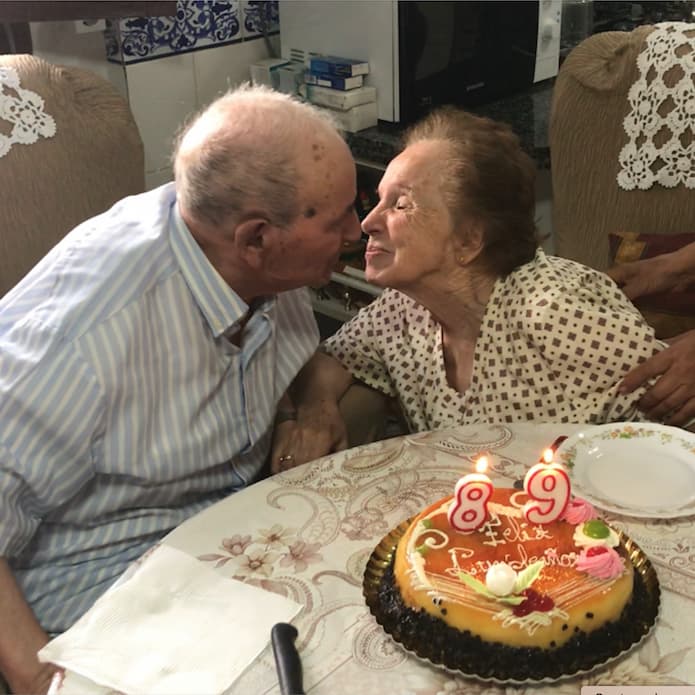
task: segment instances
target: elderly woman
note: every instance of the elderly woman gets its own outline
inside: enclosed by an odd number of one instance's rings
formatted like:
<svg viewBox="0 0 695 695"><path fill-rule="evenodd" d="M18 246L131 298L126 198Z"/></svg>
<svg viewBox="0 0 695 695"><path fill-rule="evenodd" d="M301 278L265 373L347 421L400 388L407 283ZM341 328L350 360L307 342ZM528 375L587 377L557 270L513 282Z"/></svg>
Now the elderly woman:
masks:
<svg viewBox="0 0 695 695"><path fill-rule="evenodd" d="M630 369L664 347L644 320L609 277L569 260L547 256L537 245L534 218L534 166L509 127L447 106L430 114L405 135L405 148L389 165L379 185L379 202L362 224L370 238L366 248L366 278L386 291L329 339L296 381L297 421L277 430L273 456L299 463L345 445L345 434L336 403L353 381L357 381L398 400L411 432L467 423L537 421L598 423L642 417L635 407L645 388L624 395L618 390L621 379Z"/></svg>

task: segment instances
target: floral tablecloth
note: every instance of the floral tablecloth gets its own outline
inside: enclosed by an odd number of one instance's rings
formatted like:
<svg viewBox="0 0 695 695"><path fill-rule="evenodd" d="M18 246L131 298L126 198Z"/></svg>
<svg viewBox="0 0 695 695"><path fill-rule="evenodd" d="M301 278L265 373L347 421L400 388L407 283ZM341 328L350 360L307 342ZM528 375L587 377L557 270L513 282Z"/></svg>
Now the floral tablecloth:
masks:
<svg viewBox="0 0 695 695"><path fill-rule="evenodd" d="M649 556L656 568L662 591L661 614L650 637L625 657L583 677L529 687L506 687L456 676L404 652L375 622L362 597L362 574L373 548L389 530L437 499L451 493L457 478L471 470L471 463L482 450L490 453L492 482L511 486L559 434L569 435L587 426L531 425L471 426L392 439L338 453L273 477L225 499L179 527L163 540L227 575L289 597L305 606L294 622L300 632L297 642L303 664L305 689L310 694L375 693L413 695L447 695L543 692L578 694L582 685L695 684L695 640L691 627L695 622L695 517L642 521L607 513L606 518L633 538ZM270 647L229 690L229 694L276 694L280 692ZM230 634L230 650L236 637Z"/></svg>

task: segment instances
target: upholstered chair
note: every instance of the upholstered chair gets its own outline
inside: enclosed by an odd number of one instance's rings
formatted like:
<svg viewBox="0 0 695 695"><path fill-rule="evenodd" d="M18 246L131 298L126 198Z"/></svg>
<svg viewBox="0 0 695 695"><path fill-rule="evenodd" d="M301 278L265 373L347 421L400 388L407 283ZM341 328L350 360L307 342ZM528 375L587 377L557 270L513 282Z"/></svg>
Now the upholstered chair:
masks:
<svg viewBox="0 0 695 695"><path fill-rule="evenodd" d="M143 143L126 99L107 80L88 70L51 64L32 55L0 55L0 297L12 287L69 231L79 223L107 209L120 198L143 191L145 187Z"/></svg>
<svg viewBox="0 0 695 695"><path fill-rule="evenodd" d="M671 23L638 27L630 32L603 32L587 38L570 53L562 65L554 85L549 134L553 193L553 223L556 253L604 271L611 265L667 252L695 239L695 113L691 112L695 97L692 78L695 74L695 24ZM695 327L695 305L691 310L692 316L668 317L669 326L661 325L661 310L671 302L667 297L662 305L644 309L645 315L664 337Z"/></svg>

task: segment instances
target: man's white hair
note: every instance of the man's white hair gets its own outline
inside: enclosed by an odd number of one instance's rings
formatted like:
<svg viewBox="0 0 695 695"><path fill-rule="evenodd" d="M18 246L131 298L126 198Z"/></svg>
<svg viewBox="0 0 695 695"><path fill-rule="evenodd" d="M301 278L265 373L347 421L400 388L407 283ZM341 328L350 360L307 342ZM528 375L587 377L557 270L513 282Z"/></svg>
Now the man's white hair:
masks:
<svg viewBox="0 0 695 695"><path fill-rule="evenodd" d="M182 207L195 219L218 225L241 220L246 214L265 215L274 225L283 226L290 224L300 212L299 188L302 167L312 160L311 142L339 136L336 121L325 111L263 86L250 86L245 83L214 101L191 121L178 136L173 157L177 196Z"/></svg>

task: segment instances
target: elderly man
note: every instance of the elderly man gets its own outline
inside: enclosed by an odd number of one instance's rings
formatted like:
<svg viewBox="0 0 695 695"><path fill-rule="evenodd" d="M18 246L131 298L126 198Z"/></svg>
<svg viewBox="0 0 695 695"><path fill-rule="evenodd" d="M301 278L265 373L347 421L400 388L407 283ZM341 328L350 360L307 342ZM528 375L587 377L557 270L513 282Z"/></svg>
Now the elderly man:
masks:
<svg viewBox="0 0 695 695"><path fill-rule="evenodd" d="M51 634L67 629L134 559L170 530L211 503L257 480L268 457L275 413L291 406L284 391L318 344L318 332L304 286L326 284L344 243L358 239L361 231L353 206L356 193L355 167L348 149L330 120L310 106L266 89L243 87L216 100L180 136L174 158L175 182L117 203L112 209L76 227L0 303L0 670L15 693L45 691L51 669L38 663L36 653Z"/></svg>

